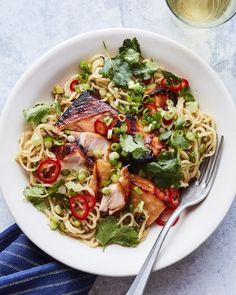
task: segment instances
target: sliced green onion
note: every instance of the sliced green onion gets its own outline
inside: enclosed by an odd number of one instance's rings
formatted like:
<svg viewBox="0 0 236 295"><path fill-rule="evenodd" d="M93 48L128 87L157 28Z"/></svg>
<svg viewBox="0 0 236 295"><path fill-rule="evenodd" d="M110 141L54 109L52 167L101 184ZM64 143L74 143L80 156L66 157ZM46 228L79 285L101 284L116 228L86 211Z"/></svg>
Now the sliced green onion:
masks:
<svg viewBox="0 0 236 295"><path fill-rule="evenodd" d="M114 127L113 130L114 134L119 135L121 132L120 128L118 127Z"/></svg>
<svg viewBox="0 0 236 295"><path fill-rule="evenodd" d="M53 216L50 218L49 225L50 229L55 230L57 229L58 225L58 219L55 218L55 216Z"/></svg>
<svg viewBox="0 0 236 295"><path fill-rule="evenodd" d="M111 139L112 137L113 130L112 129L108 129L107 136L108 139Z"/></svg>
<svg viewBox="0 0 236 295"><path fill-rule="evenodd" d="M122 124L120 127L121 134L122 133L126 133L128 130L127 124Z"/></svg>
<svg viewBox="0 0 236 295"><path fill-rule="evenodd" d="M60 215L62 211L61 208L61 206L59 204L55 206L54 209L56 213Z"/></svg>
<svg viewBox="0 0 236 295"><path fill-rule="evenodd" d="M113 95L112 94L108 92L106 95L106 99L108 99L108 100L113 98Z"/></svg>
<svg viewBox="0 0 236 295"><path fill-rule="evenodd" d="M97 149L94 149L93 152L93 156L96 158L101 158L103 154L101 150Z"/></svg>
<svg viewBox="0 0 236 295"><path fill-rule="evenodd" d="M118 120L121 122L125 122L126 118L127 117L123 114L119 114L118 116Z"/></svg>
<svg viewBox="0 0 236 295"><path fill-rule="evenodd" d="M53 145L53 138L51 137L47 137L43 139L45 148L51 148Z"/></svg>
<svg viewBox="0 0 236 295"><path fill-rule="evenodd" d="M141 195L143 193L141 189L137 186L136 186L132 189L139 195Z"/></svg>
<svg viewBox="0 0 236 295"><path fill-rule="evenodd" d="M174 102L170 99L167 99L166 102L167 105L170 106L174 106Z"/></svg>
<svg viewBox="0 0 236 295"><path fill-rule="evenodd" d="M128 152L124 151L122 151L121 154L123 157L127 157L128 156Z"/></svg>
<svg viewBox="0 0 236 295"><path fill-rule="evenodd" d="M43 140L43 136L42 138L41 133L34 132L33 136L31 138L31 142L34 146L38 146L38 145L42 144Z"/></svg>
<svg viewBox="0 0 236 295"><path fill-rule="evenodd" d="M68 169L62 169L61 171L61 175L64 176L68 176L70 174L70 170Z"/></svg>
<svg viewBox="0 0 236 295"><path fill-rule="evenodd" d="M99 90L99 93L101 97L105 97L107 93L106 89L102 88Z"/></svg>
<svg viewBox="0 0 236 295"><path fill-rule="evenodd" d="M110 179L106 180L103 180L101 184L102 187L106 187L106 186L110 185L111 181Z"/></svg>
<svg viewBox="0 0 236 295"><path fill-rule="evenodd" d="M59 193L64 194L66 193L66 188L63 184L58 190Z"/></svg>
<svg viewBox="0 0 236 295"><path fill-rule="evenodd" d="M111 176L111 180L113 183L117 183L119 180L120 176L116 174L114 174Z"/></svg>
<svg viewBox="0 0 236 295"><path fill-rule="evenodd" d="M103 120L108 127L113 121L113 118L109 116L107 116L103 118Z"/></svg>
<svg viewBox="0 0 236 295"><path fill-rule="evenodd" d="M121 147L119 143L112 143L111 146L111 150L114 151L118 151L122 148Z"/></svg>
<svg viewBox="0 0 236 295"><path fill-rule="evenodd" d="M102 189L102 193L105 195L111 194L111 189L109 187L105 187L103 188Z"/></svg>
<svg viewBox="0 0 236 295"><path fill-rule="evenodd" d="M187 132L185 136L187 137L185 138L191 141L195 139L195 134L189 131L190 132Z"/></svg>
<svg viewBox="0 0 236 295"><path fill-rule="evenodd" d="M111 152L109 155L109 160L111 161L119 159L120 156L117 152L113 151L115 152Z"/></svg>
<svg viewBox="0 0 236 295"><path fill-rule="evenodd" d="M80 227L81 226L81 222L79 220L75 219L73 219L72 224L76 227Z"/></svg>
<svg viewBox="0 0 236 295"><path fill-rule="evenodd" d="M63 87L62 87L58 85L56 85L53 89L53 93L56 94L64 94L64 90Z"/></svg>
<svg viewBox="0 0 236 295"><path fill-rule="evenodd" d="M143 211L144 205L144 201L140 201L138 205L139 206L137 206L140 211Z"/></svg>
<svg viewBox="0 0 236 295"><path fill-rule="evenodd" d="M71 134L71 130L66 129L65 131L64 129L64 133L67 135L70 135Z"/></svg>

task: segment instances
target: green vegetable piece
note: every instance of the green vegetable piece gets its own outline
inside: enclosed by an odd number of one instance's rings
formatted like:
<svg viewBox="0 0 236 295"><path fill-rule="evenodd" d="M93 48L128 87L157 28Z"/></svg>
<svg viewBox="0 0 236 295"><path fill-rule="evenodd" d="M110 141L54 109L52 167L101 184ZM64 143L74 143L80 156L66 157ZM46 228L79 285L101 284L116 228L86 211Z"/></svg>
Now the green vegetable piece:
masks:
<svg viewBox="0 0 236 295"><path fill-rule="evenodd" d="M157 71L159 67L159 63L154 61L148 61L144 63L138 63L134 65L133 65L132 69L134 76L135 76L141 79L141 80L145 80L151 78L156 71Z"/></svg>
<svg viewBox="0 0 236 295"><path fill-rule="evenodd" d="M131 153L132 153L132 156L136 159L138 159L143 156L150 151L144 144L144 143L143 139L141 135L136 135L134 138L130 135L124 135L120 137L120 144L124 152Z"/></svg>
<svg viewBox="0 0 236 295"><path fill-rule="evenodd" d="M55 101L54 105L56 114L59 116L61 116L61 106L59 102L57 101Z"/></svg>
<svg viewBox="0 0 236 295"><path fill-rule="evenodd" d="M48 195L51 195L57 192L60 187L64 184L64 181L62 180L60 180L56 182L48 189Z"/></svg>
<svg viewBox="0 0 236 295"><path fill-rule="evenodd" d="M43 104L38 104L33 107L25 110L23 110L23 114L25 119L28 123L31 123L37 125L46 120L48 116L49 107Z"/></svg>
<svg viewBox="0 0 236 295"><path fill-rule="evenodd" d="M61 85L57 85L53 88L52 93L55 94L59 94L57 95L64 94L64 90L63 87L59 86Z"/></svg>
<svg viewBox="0 0 236 295"><path fill-rule="evenodd" d="M172 153L168 152L162 152L159 156L156 162L152 162L145 164L142 170L142 171L146 177L151 177L157 186L161 188L167 188L171 186L172 185L175 187L179 187L180 183L180 181L182 178L180 161L176 155Z"/></svg>
<svg viewBox="0 0 236 295"><path fill-rule="evenodd" d="M105 188L101 188L103 189L101 190L104 195L112 194L111 193L111 189L108 187L103 187Z"/></svg>
<svg viewBox="0 0 236 295"><path fill-rule="evenodd" d="M142 195L143 192L142 191L138 186L136 186L132 189L139 195Z"/></svg>
<svg viewBox="0 0 236 295"><path fill-rule="evenodd" d="M36 185L34 186L28 186L24 188L23 194L27 200L31 202L39 211L43 211L46 207L45 202L44 202L46 197L48 196L48 192L47 192L46 188L41 185Z"/></svg>
<svg viewBox="0 0 236 295"><path fill-rule="evenodd" d="M49 225L50 229L55 230L56 230L58 226L58 222L55 222L55 219L51 218L50 217Z"/></svg>
<svg viewBox="0 0 236 295"><path fill-rule="evenodd" d="M167 85L171 86L171 85L180 83L182 81L181 78L180 78L172 73L167 71L162 70L162 73L165 79L166 79Z"/></svg>
<svg viewBox="0 0 236 295"><path fill-rule="evenodd" d="M61 171L61 175L64 176L68 176L70 174L70 170L68 169L62 169Z"/></svg>
<svg viewBox="0 0 236 295"><path fill-rule="evenodd" d="M109 216L108 218L102 219L98 226L98 229L96 233L96 239L102 247L106 247L108 245L113 243L116 244L123 245L121 246L133 247L137 246L139 243L137 232L132 227L128 226L119 227L117 224L117 219L113 216Z"/></svg>
<svg viewBox="0 0 236 295"><path fill-rule="evenodd" d="M190 89L189 87L185 87L181 89L179 95L183 97L187 103L188 102L195 101L195 99L193 95L191 94Z"/></svg>
<svg viewBox="0 0 236 295"><path fill-rule="evenodd" d="M132 38L134 39L126 39L123 41L123 45L119 48L119 52L120 54L124 52L128 49L132 49L137 52L141 54L140 46L138 41L137 38Z"/></svg>
<svg viewBox="0 0 236 295"><path fill-rule="evenodd" d="M178 131L173 132L170 140L170 144L173 148L178 149L187 149L189 146L189 141L183 136L184 135L178 132L179 131L181 130L176 130Z"/></svg>
<svg viewBox="0 0 236 295"><path fill-rule="evenodd" d="M121 149L121 145L120 147L119 143L112 143L111 146L111 150L114 151L119 151Z"/></svg>
<svg viewBox="0 0 236 295"><path fill-rule="evenodd" d="M172 133L172 131L168 130L170 131L167 131L159 135L159 140L163 141L161 140L167 140L171 137Z"/></svg>
<svg viewBox="0 0 236 295"><path fill-rule="evenodd" d="M47 137L43 139L44 143L44 146L47 148L51 148L53 145L53 138L51 137Z"/></svg>
<svg viewBox="0 0 236 295"><path fill-rule="evenodd" d="M178 117L174 124L174 125L176 129L180 129L183 128L186 122L187 121L183 118L185 117Z"/></svg>

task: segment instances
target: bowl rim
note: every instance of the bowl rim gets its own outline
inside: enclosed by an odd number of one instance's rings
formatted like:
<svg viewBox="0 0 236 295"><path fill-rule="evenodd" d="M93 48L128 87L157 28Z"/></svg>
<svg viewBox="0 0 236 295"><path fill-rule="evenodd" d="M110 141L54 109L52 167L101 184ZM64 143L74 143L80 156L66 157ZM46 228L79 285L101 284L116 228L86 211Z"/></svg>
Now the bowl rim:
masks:
<svg viewBox="0 0 236 295"><path fill-rule="evenodd" d="M115 34L130 33L130 35L141 34L151 38L157 39L181 49L185 53L192 56L199 63L218 81L220 88L224 91L225 95L224 99L226 100L231 107L236 119L236 108L230 95L227 89L222 81L213 69L209 66L207 62L194 52L178 42L167 37L150 31L133 28L108 28L104 29L91 31L80 34L66 40L53 47L48 51L39 57L32 65L28 67L18 80L9 95L3 108L0 118L0 139L4 136L4 123L7 119L8 113L14 101L14 97L18 90L38 67L48 59L58 52L59 52L65 47L69 46L75 42L80 42L84 39L90 38L91 40L94 36L103 35L114 33ZM207 235L205 235L198 240L189 252L181 254L175 261L170 261L161 267L155 267L154 270L159 270L167 267L183 259L194 251L205 241L209 238L222 221L229 209L234 199L234 193L229 198L226 211L209 230ZM24 232L25 227L23 223L20 219L15 217L9 202L5 194L2 193L8 208L22 231ZM116 273L109 274L105 271L93 272L99 275L111 276L113 277L130 276L135 275L138 271L135 273ZM27 231L25 231L26 236L43 251L58 261L58 257L56 257L52 254L44 247L42 245L38 246L36 239L28 235ZM63 260L63 257L59 257L61 262L73 268L75 266ZM85 267L81 267L80 270L88 272L92 271ZM236 190L236 182L235 184L235 192ZM2 185L0 182L0 189Z"/></svg>

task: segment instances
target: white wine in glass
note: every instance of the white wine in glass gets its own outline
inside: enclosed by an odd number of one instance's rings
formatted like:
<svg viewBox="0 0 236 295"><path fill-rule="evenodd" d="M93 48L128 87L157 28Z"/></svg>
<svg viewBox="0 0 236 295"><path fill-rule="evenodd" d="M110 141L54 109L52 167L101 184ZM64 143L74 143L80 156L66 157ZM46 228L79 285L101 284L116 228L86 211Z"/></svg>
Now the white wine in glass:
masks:
<svg viewBox="0 0 236 295"><path fill-rule="evenodd" d="M193 26L202 27L213 27L221 24L225 22L234 16L236 12L236 1L232 0L166 0L167 4L173 13L181 20Z"/></svg>

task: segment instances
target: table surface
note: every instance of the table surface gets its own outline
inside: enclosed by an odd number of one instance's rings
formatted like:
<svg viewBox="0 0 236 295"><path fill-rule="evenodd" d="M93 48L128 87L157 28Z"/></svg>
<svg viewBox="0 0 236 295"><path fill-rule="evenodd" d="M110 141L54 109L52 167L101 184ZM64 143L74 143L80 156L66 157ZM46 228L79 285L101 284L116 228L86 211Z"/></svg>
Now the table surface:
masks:
<svg viewBox="0 0 236 295"><path fill-rule="evenodd" d="M49 0L36 1L30 0L0 0L0 87L2 93L0 99L0 109L1 111L12 88L22 73L41 55L60 42L78 34L92 30L110 27L133 27L152 31L169 37L187 46L198 54L209 63L222 79L235 100L236 94L236 18L217 28L205 29L192 28L177 21L170 13L164 1L148 0L102 0L98 1L72 0L63 1ZM236 245L236 200L222 223L209 239L194 252L186 258L172 266L152 274L147 290L147 294L177 295L214 294L221 295L225 294L232 295L236 293L236 257L235 253ZM99 277L89 295L109 294L116 295L124 294L134 278L117 278ZM1 195L0 196L0 231L6 228L15 221L10 214ZM0 167L2 174L4 167Z"/></svg>

